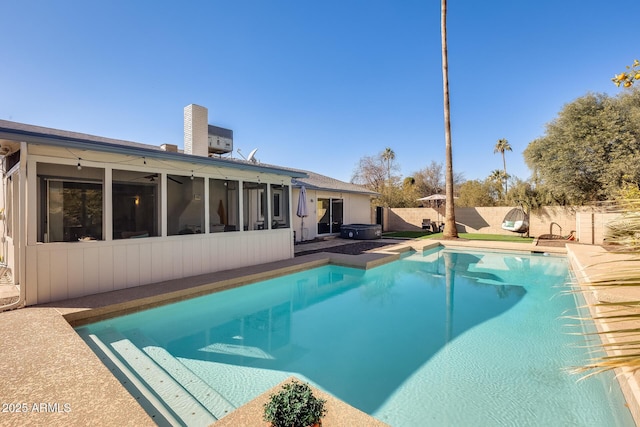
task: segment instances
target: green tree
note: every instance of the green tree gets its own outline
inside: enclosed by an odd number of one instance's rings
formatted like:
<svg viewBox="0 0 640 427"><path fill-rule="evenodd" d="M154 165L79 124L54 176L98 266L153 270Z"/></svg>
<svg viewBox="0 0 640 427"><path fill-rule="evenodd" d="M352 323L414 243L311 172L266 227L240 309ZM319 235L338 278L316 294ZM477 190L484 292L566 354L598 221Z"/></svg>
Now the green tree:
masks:
<svg viewBox="0 0 640 427"><path fill-rule="evenodd" d="M613 97L602 94L588 94L564 106L557 118L547 125L545 135L531 142L524 152L525 161L534 172L535 180L549 190L554 199L577 205L611 198L623 184L625 175L631 181L640 182L640 90L630 90Z"/></svg>
<svg viewBox="0 0 640 427"><path fill-rule="evenodd" d="M448 57L447 34L447 0L441 0L441 34L442 56L443 90L444 117L445 137L445 155L446 159L445 188L446 201L445 208L445 216L443 237L451 239L458 237L455 218L453 165L452 156L451 126L450 113L450 103L448 73Z"/></svg>
<svg viewBox="0 0 640 427"><path fill-rule="evenodd" d="M483 181L477 180L469 180L460 185L459 196L456 202L456 206L467 207L488 207L495 206L495 200L492 195L493 191L493 184L487 180Z"/></svg>
<svg viewBox="0 0 640 427"><path fill-rule="evenodd" d="M503 191L506 187L504 183L507 181L508 177L503 170L496 169L491 172L487 179L489 183L493 184L493 188L497 191L495 195L496 200L503 200L507 193Z"/></svg>
<svg viewBox="0 0 640 427"><path fill-rule="evenodd" d="M618 246L618 250L626 255L621 261L629 265L611 268L611 259L597 264L595 268L600 268L600 273L590 274L588 292L600 289L626 289L623 295L627 295L629 299L624 298L613 301L602 301L592 304L598 312L598 322L605 326L598 329L609 336L607 344L601 344L603 356L593 359L586 365L575 370L580 373L590 371L589 375L616 369L627 369L634 373L640 369L640 350L638 346L638 330L625 325L636 325L640 319L640 301L636 296L640 287L640 278L638 266L640 259L640 195L637 176L631 167L631 173L622 174L620 186L613 193L615 201L610 204L608 210L621 214L606 224L606 240L609 245ZM627 121L631 133L637 137L640 133L637 129L640 125L640 110L637 103L633 98L637 96L637 89L633 95L622 97L621 102L623 111L629 114ZM629 89L635 80L640 80L640 61L634 60L633 69L626 67L630 72L617 75L612 79L617 86L622 84Z"/></svg>
<svg viewBox="0 0 640 427"><path fill-rule="evenodd" d="M503 162L503 166L504 176L508 177L507 173L506 164L505 151L512 151L512 148L509 143L507 139L499 139L496 144L494 148L494 153L501 153ZM504 182L505 190L504 194L506 195L508 190L507 183L508 179L505 179Z"/></svg>
<svg viewBox="0 0 640 427"><path fill-rule="evenodd" d="M619 200L640 200L640 187L637 182L633 182L625 181L620 189L616 193L614 196L614 199Z"/></svg>
<svg viewBox="0 0 640 427"><path fill-rule="evenodd" d="M530 208L538 208L544 204L541 195L530 182L523 181L517 178L512 182L506 197L506 204L510 206L517 206L522 205Z"/></svg>

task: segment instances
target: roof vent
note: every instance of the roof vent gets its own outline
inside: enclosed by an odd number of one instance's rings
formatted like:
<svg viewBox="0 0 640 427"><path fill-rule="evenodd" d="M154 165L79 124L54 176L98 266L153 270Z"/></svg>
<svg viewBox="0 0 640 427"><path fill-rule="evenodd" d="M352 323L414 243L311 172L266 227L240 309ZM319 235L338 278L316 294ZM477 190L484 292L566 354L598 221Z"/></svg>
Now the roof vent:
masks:
<svg viewBox="0 0 640 427"><path fill-rule="evenodd" d="M178 146L174 144L163 144L159 147L164 151L169 152L178 152Z"/></svg>

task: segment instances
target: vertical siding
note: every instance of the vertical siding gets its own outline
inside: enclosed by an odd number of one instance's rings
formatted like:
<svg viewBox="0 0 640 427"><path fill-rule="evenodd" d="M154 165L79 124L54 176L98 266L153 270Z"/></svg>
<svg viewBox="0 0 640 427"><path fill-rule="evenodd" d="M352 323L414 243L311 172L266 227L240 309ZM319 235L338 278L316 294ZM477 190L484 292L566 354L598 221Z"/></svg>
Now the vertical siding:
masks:
<svg viewBox="0 0 640 427"><path fill-rule="evenodd" d="M99 292L103 292L112 291L114 288L114 279L113 270L115 266L114 261L113 250L109 247L99 247L99 262L98 266L99 270Z"/></svg>
<svg viewBox="0 0 640 427"><path fill-rule="evenodd" d="M104 242L39 244L27 247L27 305L31 305L143 285L156 282L285 259L293 257L291 231L287 229L213 234L183 237L176 236Z"/></svg>
<svg viewBox="0 0 640 427"><path fill-rule="evenodd" d="M152 275L151 271L152 265L152 260L151 258L152 254L151 243L140 244L139 261L139 284L145 284L152 283Z"/></svg>
<svg viewBox="0 0 640 427"><path fill-rule="evenodd" d="M50 270L44 273L49 275L50 279L50 285L51 293L50 300L52 301L69 298L69 289L67 280L68 272L67 265L68 251L64 250L57 250L53 251L49 251L50 255ZM26 262L27 270L30 270L29 259ZM32 303L37 303L48 302L39 300ZM31 287L31 283L27 283L27 287ZM40 275L35 279L39 281Z"/></svg>
<svg viewBox="0 0 640 427"><path fill-rule="evenodd" d="M96 247L91 247L83 250L83 260L84 262L82 275L83 279L83 287L91 289L100 289L100 248ZM84 288L83 293L84 295Z"/></svg>
<svg viewBox="0 0 640 427"><path fill-rule="evenodd" d="M28 252L34 252L38 262L38 267L34 274L29 272L32 270L27 269L28 275L27 279L28 283L39 278L37 290L36 300L41 300L46 301L51 300L51 283L49 274L51 269L50 260L50 252L36 252L34 247L33 250ZM30 295L27 295L27 301L31 300Z"/></svg>
<svg viewBox="0 0 640 427"><path fill-rule="evenodd" d="M126 249L119 246L115 246L117 247L112 247L113 261L113 268L112 272L113 276L113 289L115 290L122 289L126 287L126 279L127 275L126 268L126 262L127 258Z"/></svg>

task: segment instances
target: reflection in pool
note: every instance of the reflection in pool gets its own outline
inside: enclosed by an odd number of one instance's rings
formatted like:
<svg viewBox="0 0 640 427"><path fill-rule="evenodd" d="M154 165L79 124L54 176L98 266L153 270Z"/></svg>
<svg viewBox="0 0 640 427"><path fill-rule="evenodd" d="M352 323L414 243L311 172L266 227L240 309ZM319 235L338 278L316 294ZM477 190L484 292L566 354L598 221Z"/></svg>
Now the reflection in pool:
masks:
<svg viewBox="0 0 640 427"><path fill-rule="evenodd" d="M573 346L578 338L566 334L560 317L577 309L573 295L564 293L569 272L564 258L514 253L433 250L404 257L399 261L366 271L335 266L328 266L89 325L77 330L89 342L98 342L130 365L123 347L133 346L149 357L147 364L156 364L180 378L197 374L199 387L188 392L198 400L198 394L214 393L219 397L208 410L217 419L293 374L303 378L352 405L392 425L492 425L496 423L572 425L588 425L599 419L598 425L625 425L628 421L616 387L607 394L604 377L578 383L563 368L580 364L585 357L584 350Z"/></svg>

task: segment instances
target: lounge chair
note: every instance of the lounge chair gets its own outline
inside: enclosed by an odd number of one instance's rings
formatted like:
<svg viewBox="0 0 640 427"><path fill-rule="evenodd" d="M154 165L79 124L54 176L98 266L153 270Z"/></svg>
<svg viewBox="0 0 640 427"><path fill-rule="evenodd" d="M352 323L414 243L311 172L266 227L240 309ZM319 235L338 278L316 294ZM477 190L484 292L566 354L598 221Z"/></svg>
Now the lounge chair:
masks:
<svg viewBox="0 0 640 427"><path fill-rule="evenodd" d="M434 223L429 219L423 219L422 222L422 229L432 231L434 226Z"/></svg>

